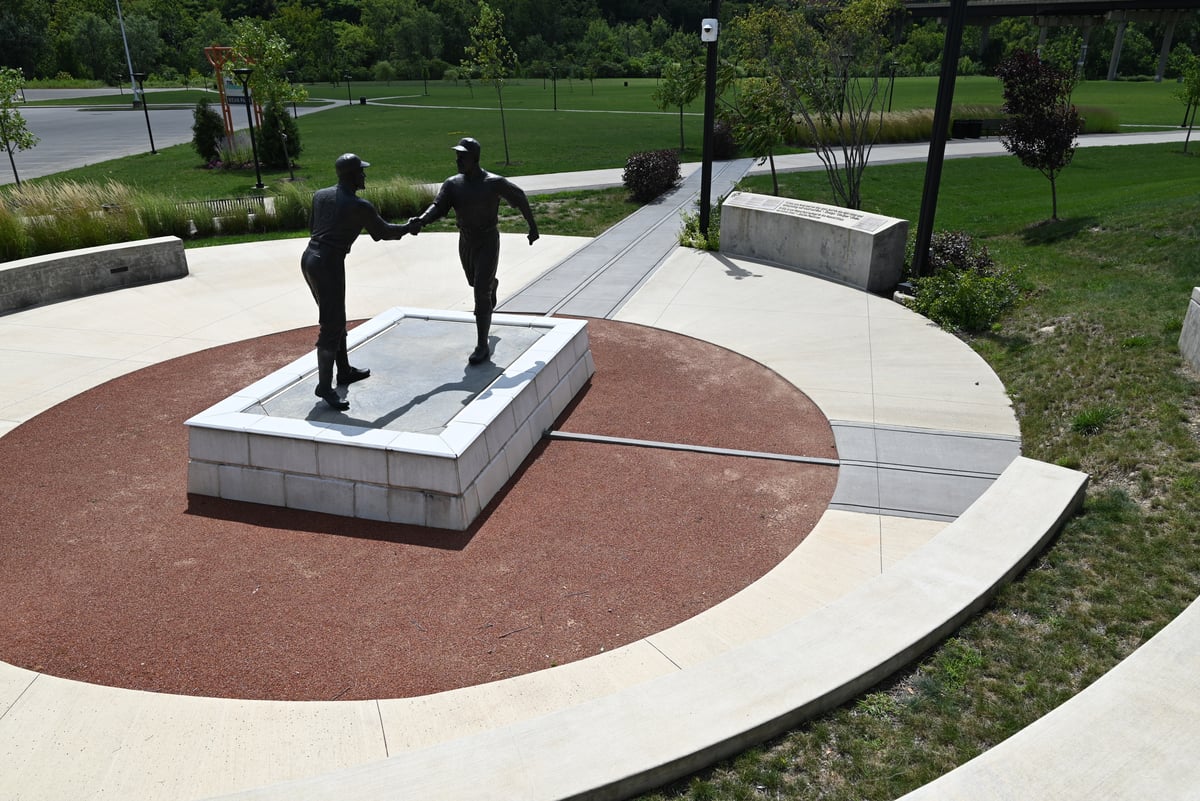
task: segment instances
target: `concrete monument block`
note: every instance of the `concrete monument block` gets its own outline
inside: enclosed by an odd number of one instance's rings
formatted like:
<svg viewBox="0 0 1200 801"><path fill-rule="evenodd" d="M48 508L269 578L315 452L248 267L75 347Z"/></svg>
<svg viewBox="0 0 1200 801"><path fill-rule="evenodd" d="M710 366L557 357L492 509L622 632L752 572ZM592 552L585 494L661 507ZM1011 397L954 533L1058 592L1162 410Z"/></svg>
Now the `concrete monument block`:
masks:
<svg viewBox="0 0 1200 801"><path fill-rule="evenodd" d="M734 192L727 197L722 207L720 236L721 252L771 262L876 293L889 293L900 280L908 230L908 221L834 206L771 196Z"/></svg>
<svg viewBox="0 0 1200 801"><path fill-rule="evenodd" d="M1179 347L1184 358L1194 370L1200 372L1200 286L1193 289L1185 317L1179 341Z"/></svg>
<svg viewBox="0 0 1200 801"><path fill-rule="evenodd" d="M78 297L119 288L178 278L189 274L182 241L176 237L161 237L150 239L93 247L38 256L0 264L0 313L50 302Z"/></svg>

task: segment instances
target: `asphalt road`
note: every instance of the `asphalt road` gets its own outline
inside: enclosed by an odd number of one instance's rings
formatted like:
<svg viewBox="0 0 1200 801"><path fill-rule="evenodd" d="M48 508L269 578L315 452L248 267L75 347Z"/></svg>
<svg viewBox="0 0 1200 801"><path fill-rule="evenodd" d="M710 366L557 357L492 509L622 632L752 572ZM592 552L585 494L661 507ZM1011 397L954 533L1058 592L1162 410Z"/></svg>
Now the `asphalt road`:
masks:
<svg viewBox="0 0 1200 801"><path fill-rule="evenodd" d="M144 110L132 108L132 97L128 106L86 106L87 96L99 94L111 95L115 89L83 90L38 90L26 89L26 100L78 98L80 105L55 107L23 106L19 109L30 131L41 139L35 147L14 153L17 173L22 180L43 176L112 159L150 151L150 140ZM192 140L193 109L155 109L153 90L148 90L150 126L156 148L186 143ZM15 183L12 166L7 158L0 158L0 185ZM301 114L322 110L318 108L299 109Z"/></svg>

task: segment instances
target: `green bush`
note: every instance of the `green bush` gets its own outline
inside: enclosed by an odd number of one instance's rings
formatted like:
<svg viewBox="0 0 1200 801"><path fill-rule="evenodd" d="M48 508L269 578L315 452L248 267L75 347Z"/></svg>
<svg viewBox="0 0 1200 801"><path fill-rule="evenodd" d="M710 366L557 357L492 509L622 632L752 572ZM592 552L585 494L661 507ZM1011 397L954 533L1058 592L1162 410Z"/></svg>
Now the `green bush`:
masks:
<svg viewBox="0 0 1200 801"><path fill-rule="evenodd" d="M738 154L738 146L734 134L734 125L730 120L724 117L719 117L714 123L712 137L712 159L722 161L735 159Z"/></svg>
<svg viewBox="0 0 1200 801"><path fill-rule="evenodd" d="M710 251L719 251L721 209L725 197L721 197L710 208L710 217L707 237L701 232L699 222L699 211L693 212L686 212L682 215L683 226L679 236L679 242L681 246Z"/></svg>
<svg viewBox="0 0 1200 801"><path fill-rule="evenodd" d="M680 162L676 150L662 150L632 153L629 157L623 173L623 184L636 202L649 202L676 185L680 179Z"/></svg>
<svg viewBox="0 0 1200 801"><path fill-rule="evenodd" d="M970 236L962 232L938 232L931 240L928 262L932 274L913 280L915 295L914 308L942 328L973 333L988 330L1020 297L1019 271L996 265L986 248L974 242Z"/></svg>
<svg viewBox="0 0 1200 801"><path fill-rule="evenodd" d="M260 160L264 166L276 169L286 169L289 165L290 160L295 159L300 153L300 134L295 121L285 106L272 101L267 104L263 111L263 119L258 140Z"/></svg>
<svg viewBox="0 0 1200 801"><path fill-rule="evenodd" d="M224 123L221 115L212 108L207 98L202 98L197 104L194 111L193 134L192 144L197 153L206 164L216 161L220 157L219 146L225 135Z"/></svg>
<svg viewBox="0 0 1200 801"><path fill-rule="evenodd" d="M968 271L962 272L946 271L939 274L919 279L916 285L915 309L942 328L973 333L988 330L1019 297L1019 287L1011 275L982 275Z"/></svg>

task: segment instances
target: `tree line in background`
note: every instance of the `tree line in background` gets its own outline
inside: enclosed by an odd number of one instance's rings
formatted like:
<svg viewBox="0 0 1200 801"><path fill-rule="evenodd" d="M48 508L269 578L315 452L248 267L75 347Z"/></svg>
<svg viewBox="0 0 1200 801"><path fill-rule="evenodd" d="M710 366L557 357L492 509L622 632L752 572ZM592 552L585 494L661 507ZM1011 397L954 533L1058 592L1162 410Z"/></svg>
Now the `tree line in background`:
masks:
<svg viewBox="0 0 1200 801"><path fill-rule="evenodd" d="M207 45L233 43L239 20L252 19L290 44L292 73L299 81L337 81L348 72L355 80L434 79L457 76L471 44L470 31L481 15L478 0L125 0L121 5L132 67L162 81L198 83L213 73L203 53ZM490 4L503 19L505 36L516 56L516 73L533 77L569 72L577 77L660 77L674 64L700 54L699 23L711 8L707 0L495 0ZM19 68L27 79L70 77L121 85L129 79L115 0L5 0L0 11L0 66ZM997 64L1017 50L1035 51L1039 32L1030 18L1004 18L989 28L967 27L959 74L991 74ZM937 75L944 29L938 21L924 20L905 24L892 51L897 76ZM1125 33L1119 72L1124 78L1154 74L1164 30L1156 24L1131 24ZM1084 79L1105 78L1117 27L1110 23L1093 31L1082 69ZM1189 55L1200 52L1200 22L1192 15L1176 28L1168 78L1184 73ZM1051 32L1042 54L1055 63L1075 63L1082 51L1082 36L1076 28L1055 28ZM724 1L720 12L724 23L752 9L797 10L790 0ZM817 12L839 0L817 0L807 5Z"/></svg>

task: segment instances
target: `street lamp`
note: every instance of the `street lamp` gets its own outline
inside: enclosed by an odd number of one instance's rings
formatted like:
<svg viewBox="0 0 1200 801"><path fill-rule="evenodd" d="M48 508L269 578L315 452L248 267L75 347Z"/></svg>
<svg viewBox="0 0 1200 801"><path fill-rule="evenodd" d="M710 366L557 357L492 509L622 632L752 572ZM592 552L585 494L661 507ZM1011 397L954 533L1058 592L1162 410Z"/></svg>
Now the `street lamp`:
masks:
<svg viewBox="0 0 1200 801"><path fill-rule="evenodd" d="M256 183L255 188L260 190L264 188L261 178L254 132L253 116L250 96L248 88L248 80L253 71L251 68L241 67L233 70L243 87L243 94L246 107L249 126L249 131L256 174Z"/></svg>
<svg viewBox="0 0 1200 801"><path fill-rule="evenodd" d="M351 76L347 71L343 75L343 80L346 82L348 98L348 105L352 106L353 104L351 93Z"/></svg>
<svg viewBox="0 0 1200 801"><path fill-rule="evenodd" d="M157 154L153 138L148 112L148 107L144 90L143 84L146 74L141 72L137 72L132 75L138 86L138 91L141 98L141 102L145 116L151 149L151 154Z"/></svg>

